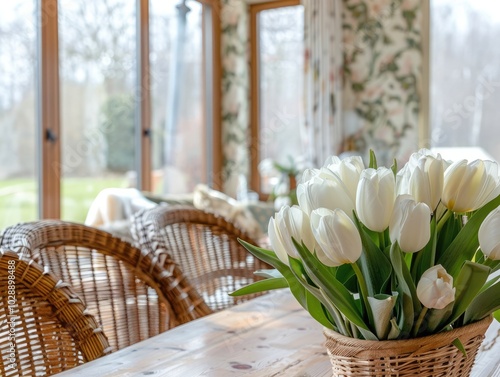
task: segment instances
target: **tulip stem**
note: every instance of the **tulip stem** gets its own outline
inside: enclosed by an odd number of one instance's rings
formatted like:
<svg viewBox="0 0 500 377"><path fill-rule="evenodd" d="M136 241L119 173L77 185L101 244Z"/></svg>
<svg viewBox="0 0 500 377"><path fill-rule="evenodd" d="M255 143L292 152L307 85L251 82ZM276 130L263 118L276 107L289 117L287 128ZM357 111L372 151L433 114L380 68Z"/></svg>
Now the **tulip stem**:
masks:
<svg viewBox="0 0 500 377"><path fill-rule="evenodd" d="M421 325L428 310L428 308L424 306L421 312L413 329L412 336L412 337L416 337L418 335L418 331L420 330Z"/></svg>
<svg viewBox="0 0 500 377"><path fill-rule="evenodd" d="M383 250L385 249L385 231L381 231L383 232L379 232L379 239L380 249Z"/></svg>
<svg viewBox="0 0 500 377"><path fill-rule="evenodd" d="M362 298L364 305L366 308L370 322L371 324L373 321L373 317L368 301L368 291L365 278L364 277L362 272L359 267L356 263L352 263L351 265L356 275L360 289L360 294Z"/></svg>
<svg viewBox="0 0 500 377"><path fill-rule="evenodd" d="M438 235L444 225L452 214L453 212L447 209L443 216L440 218L437 224L436 228L436 232Z"/></svg>

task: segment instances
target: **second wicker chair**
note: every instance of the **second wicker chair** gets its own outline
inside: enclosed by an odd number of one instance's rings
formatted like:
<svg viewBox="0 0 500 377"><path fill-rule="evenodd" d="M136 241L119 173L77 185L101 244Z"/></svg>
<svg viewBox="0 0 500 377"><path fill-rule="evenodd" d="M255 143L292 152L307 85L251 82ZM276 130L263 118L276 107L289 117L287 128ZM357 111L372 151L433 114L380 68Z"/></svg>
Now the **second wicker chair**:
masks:
<svg viewBox="0 0 500 377"><path fill-rule="evenodd" d="M177 263L188 279L202 295L210 308L214 311L224 309L240 302L256 296L251 294L244 297L230 297L229 293L258 279L254 274L254 270L272 268L254 257L237 241L241 239L254 244L257 243L232 224L220 217L189 206L159 206L152 209L143 211L136 214L133 223L133 236L142 249L148 251L157 258L165 258L160 262L167 268Z"/></svg>

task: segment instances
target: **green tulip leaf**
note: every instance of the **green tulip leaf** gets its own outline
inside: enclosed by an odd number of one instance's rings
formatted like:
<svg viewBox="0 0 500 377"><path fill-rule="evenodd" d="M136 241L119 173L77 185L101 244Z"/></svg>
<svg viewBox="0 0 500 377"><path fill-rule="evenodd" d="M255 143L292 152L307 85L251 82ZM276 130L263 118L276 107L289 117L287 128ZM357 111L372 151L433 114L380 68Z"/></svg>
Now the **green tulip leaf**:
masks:
<svg viewBox="0 0 500 377"><path fill-rule="evenodd" d="M370 149L369 156L369 168L377 169L378 168L376 156L373 150Z"/></svg>
<svg viewBox="0 0 500 377"><path fill-rule="evenodd" d="M465 348L459 338L457 338L451 343L459 350L460 350L465 358L467 357L467 353Z"/></svg>
<svg viewBox="0 0 500 377"><path fill-rule="evenodd" d="M438 328L442 328L446 323L446 325L450 323L448 320L452 314L455 302L450 302L445 308L441 309L430 309L426 318L426 322L427 328L422 330L426 333L435 333Z"/></svg>
<svg viewBox="0 0 500 377"><path fill-rule="evenodd" d="M337 267L335 276L340 282L344 284L352 278L355 274L350 264L344 264L342 265Z"/></svg>
<svg viewBox="0 0 500 377"><path fill-rule="evenodd" d="M304 267L308 275L322 291L333 305L351 322L357 327L365 339L370 340L377 340L377 338L365 323L362 315L358 312L356 303L352 295L328 270L313 254L309 252L305 246L299 244L293 240L295 246L304 264Z"/></svg>
<svg viewBox="0 0 500 377"><path fill-rule="evenodd" d="M333 314L337 313L332 313L331 306L332 305L323 295L318 287L310 284L306 276L307 275L302 264L299 260L289 257L290 266L290 270L294 275L297 280L306 290L306 306L305 308L311 315L315 319L324 326L346 335L338 326L340 326L341 317ZM337 326L331 323L324 311L325 306L331 314Z"/></svg>
<svg viewBox="0 0 500 377"><path fill-rule="evenodd" d="M415 285L411 277L407 266L403 259L401 251L396 242L391 246L390 255L395 274L395 278L397 283L396 288L399 294L400 310L400 316L398 326L403 334L405 336L409 335L413 326L414 320L414 314L421 312L421 305L417 298Z"/></svg>
<svg viewBox="0 0 500 377"><path fill-rule="evenodd" d="M493 285L500 280L500 274L490 278L483 286L480 291L480 293L487 289ZM492 272L493 274L493 271ZM491 277L491 274L490 275Z"/></svg>
<svg viewBox="0 0 500 377"><path fill-rule="evenodd" d="M500 205L500 195L478 210L472 215L465 226L463 227L449 246L443 253L439 259L438 264L441 264L452 277L456 278L462 266L464 260L472 260L473 257L479 245L478 236L479 227L487 215L494 209Z"/></svg>
<svg viewBox="0 0 500 377"><path fill-rule="evenodd" d="M397 176L398 168L398 166L396 158L393 159L393 164L392 164L390 169L392 170L395 177Z"/></svg>
<svg viewBox="0 0 500 377"><path fill-rule="evenodd" d="M430 268L435 265L436 253L437 240L436 227L436 221L435 217L433 217L430 224L431 228L431 237L427 245L423 249L418 252L413 254L414 259L410 269L411 269L411 275L414 282L418 282L423 273Z"/></svg>
<svg viewBox="0 0 500 377"><path fill-rule="evenodd" d="M444 218L446 220L444 224L440 230L437 231L438 235L436 249L436 260L440 259L442 255L454 240L461 229L461 224L462 218L453 216L453 213L447 210L446 210ZM442 218L439 222L445 221Z"/></svg>
<svg viewBox="0 0 500 377"><path fill-rule="evenodd" d="M393 317L393 311L397 298L398 293L396 291L394 296L383 294L377 295L374 297L368 297L368 302L373 315L375 327L376 334L379 340L387 339L391 327L390 325L390 321Z"/></svg>
<svg viewBox="0 0 500 377"><path fill-rule="evenodd" d="M261 277L268 278L281 278L284 276L276 269L262 269L260 270L256 270L254 273L254 275Z"/></svg>
<svg viewBox="0 0 500 377"><path fill-rule="evenodd" d="M368 295L373 297L378 294L385 293L390 281L392 270L392 265L386 254L379 249L366 231L355 214L354 219L360 235L363 247L363 251L360 257L356 263L359 267L365 279L368 291Z"/></svg>
<svg viewBox="0 0 500 377"><path fill-rule="evenodd" d="M496 320L496 321L500 322L500 308L498 311L497 309L494 313L493 311L493 316Z"/></svg>
<svg viewBox="0 0 500 377"><path fill-rule="evenodd" d="M278 289L286 288L290 287L287 281L284 277L280 278L269 278L264 280L260 280L243 287L233 292L229 293L230 296L240 296L260 292Z"/></svg>
<svg viewBox="0 0 500 377"><path fill-rule="evenodd" d="M391 319L390 323L391 327L389 333L387 337L387 340L394 340L398 338L401 332L401 330L398 325L397 322L396 318L395 317Z"/></svg>
<svg viewBox="0 0 500 377"><path fill-rule="evenodd" d="M455 302L452 314L448 322L445 326L454 322L462 315L469 306L472 301L480 291L484 284L487 280L490 273L490 268L486 266L468 261L466 261L461 270L455 282Z"/></svg>
<svg viewBox="0 0 500 377"><path fill-rule="evenodd" d="M466 309L464 317L464 325L481 320L491 314L500 309L500 282L498 282L487 289L478 294L472 301L467 309Z"/></svg>
<svg viewBox="0 0 500 377"><path fill-rule="evenodd" d="M271 265L277 269L287 281L290 291L302 307L307 310L307 300L306 289L297 280L289 267L280 260L273 251L267 250L253 245L243 240L238 241L253 255L257 258Z"/></svg>
<svg viewBox="0 0 500 377"><path fill-rule="evenodd" d="M307 291L306 296L307 310L314 319L325 327L333 330L339 332L338 328L334 325L332 323L325 312L325 308L320 300L314 295L309 291Z"/></svg>
<svg viewBox="0 0 500 377"><path fill-rule="evenodd" d="M500 261L498 260L494 262L497 262L493 264L492 267L492 272L496 272L496 271L500 270Z"/></svg>

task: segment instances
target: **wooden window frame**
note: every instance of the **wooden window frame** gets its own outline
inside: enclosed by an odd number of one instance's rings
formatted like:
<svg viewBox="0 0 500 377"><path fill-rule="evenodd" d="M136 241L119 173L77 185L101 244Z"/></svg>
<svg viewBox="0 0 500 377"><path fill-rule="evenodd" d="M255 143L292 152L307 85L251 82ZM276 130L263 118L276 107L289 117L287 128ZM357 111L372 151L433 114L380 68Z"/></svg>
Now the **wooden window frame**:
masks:
<svg viewBox="0 0 500 377"><path fill-rule="evenodd" d="M61 218L61 148L59 56L58 13L58 0L38 0L37 6L38 40L38 75L36 79L38 92L37 105L37 142L39 198L38 214L40 218ZM137 87L141 89L135 93L138 97L136 101L136 154L141 157L136 158L137 178L138 189L149 191L152 185L151 178L152 163L151 154L151 73L149 57L150 48L149 33L149 0L136 0L137 44ZM211 174L207 174L208 183L216 189L221 189L223 184L222 179L221 100L220 6L218 0L196 0L205 6L211 6L211 33L212 39L211 68L204 73L210 73L212 86L211 97L212 108L210 112L212 125L210 139L212 155L211 162Z"/></svg>
<svg viewBox="0 0 500 377"><path fill-rule="evenodd" d="M151 155L152 151L151 146L151 73L149 55L150 57L150 45L149 34L150 30L149 9L149 0L137 0L136 11L136 18L137 26L136 30L137 46L137 80L136 84L139 89L135 94L141 96L136 101L135 143L136 147L136 156L137 186L140 190L151 191L152 184L151 177L152 162Z"/></svg>
<svg viewBox="0 0 500 377"><path fill-rule="evenodd" d="M203 13L203 23L205 24L206 20L205 15L206 7L210 7L211 17L210 21L211 31L211 53L209 58L211 58L209 69L204 70L203 91L204 95L203 106L206 106L206 97L210 96L211 106L210 110L205 109L204 113L210 116L211 127L207 131L209 132L208 141L206 137L204 143L208 148L208 152L211 152L211 158L210 165L205 165L206 177L208 185L217 190L222 190L223 186L222 174L223 170L222 140L221 103L222 81L221 51L220 42L221 36L220 3L218 0L196 0L204 6ZM203 50L203 55L204 63L206 63L207 54L206 49L207 45L205 36L204 35ZM206 86L207 80L205 75L210 75L211 93L208 91ZM207 64L202 64L206 68Z"/></svg>
<svg viewBox="0 0 500 377"><path fill-rule="evenodd" d="M259 141L260 125L260 121L259 74L260 76L259 65L258 14L264 10L275 9L285 7L302 5L300 0L276 0L263 3L253 4L249 6L250 20L250 113L250 143L249 147L250 151L250 188L254 191L258 193L261 200L267 200L268 195L261 192L261 181L258 166L260 159L260 145Z"/></svg>
<svg viewBox="0 0 500 377"><path fill-rule="evenodd" d="M39 164L38 169L39 195L39 216L43 218L60 218L61 208L60 198L61 190L61 175L60 120L59 54L58 33L58 0L39 0L37 11L38 36L37 34L38 68L36 80L38 92L37 103L37 151Z"/></svg>

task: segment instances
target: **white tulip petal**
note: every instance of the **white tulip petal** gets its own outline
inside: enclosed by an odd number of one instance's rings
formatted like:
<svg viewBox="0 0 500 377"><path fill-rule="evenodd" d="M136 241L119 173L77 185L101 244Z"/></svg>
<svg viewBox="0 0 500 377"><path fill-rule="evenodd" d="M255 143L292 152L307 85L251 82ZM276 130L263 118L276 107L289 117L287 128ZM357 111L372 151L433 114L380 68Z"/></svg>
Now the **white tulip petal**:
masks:
<svg viewBox="0 0 500 377"><path fill-rule="evenodd" d="M361 222L370 229L377 232L382 232L388 227L393 211L395 196L395 179L392 170L383 167L376 170L372 169L365 169L361 174L356 197L356 211Z"/></svg>
<svg viewBox="0 0 500 377"><path fill-rule="evenodd" d="M268 232L269 240L273 250L282 263L286 263L284 264L289 265L288 259L288 255L284 247L283 248L283 243L281 239L276 230L275 219L271 218L269 222L268 228Z"/></svg>
<svg viewBox="0 0 500 377"><path fill-rule="evenodd" d="M420 301L425 307L435 309L442 309L455 300L455 289L453 286L453 279L440 264L430 268L424 272L417 286L417 296Z"/></svg>
<svg viewBox="0 0 500 377"><path fill-rule="evenodd" d="M500 207L498 207L490 212L486 218L483 221L479 229L478 236L480 247L482 251L489 259L496 260L500 260Z"/></svg>
<svg viewBox="0 0 500 377"><path fill-rule="evenodd" d="M495 197L500 193L500 178L498 172L498 167L497 162L477 160L468 164L466 160L460 160L450 165L446 170L444 174L444 180L442 200L444 205L452 211L460 213L468 212L476 210L484 205Z"/></svg>
<svg viewBox="0 0 500 377"><path fill-rule="evenodd" d="M353 263L360 257L362 249L361 239L356 227L352 221L342 210L338 209L332 210L323 208L312 211L311 218L311 225L313 233L317 243L326 257L333 262L330 264L324 263L330 265L341 265L347 263Z"/></svg>

